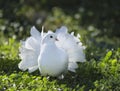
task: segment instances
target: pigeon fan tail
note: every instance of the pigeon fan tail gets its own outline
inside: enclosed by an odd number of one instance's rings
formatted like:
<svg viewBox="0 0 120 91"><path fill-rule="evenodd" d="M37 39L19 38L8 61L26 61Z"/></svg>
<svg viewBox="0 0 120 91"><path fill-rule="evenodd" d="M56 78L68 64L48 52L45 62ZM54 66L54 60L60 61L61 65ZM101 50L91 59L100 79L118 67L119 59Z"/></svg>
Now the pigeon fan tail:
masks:
<svg viewBox="0 0 120 91"><path fill-rule="evenodd" d="M75 69L78 68L77 62L85 62L85 55L83 51L84 51L84 46L82 46L82 44L79 39L80 35L78 33L77 38L75 35L74 37L74 32L70 34L68 33L67 32L67 28L64 26L62 27L61 28L56 30L56 33L59 41L56 43L57 46L66 50L67 53L69 58L68 70L73 71L71 72L75 72ZM62 32L63 31L65 32Z"/></svg>
<svg viewBox="0 0 120 91"><path fill-rule="evenodd" d="M37 62L40 50L40 47L41 37L40 33L34 26L32 27L30 32L31 36L24 41L21 42L21 47L19 48L20 54L19 55L22 60L18 65L19 69L23 70L24 71L28 69L29 72L32 72L38 69L38 62Z"/></svg>

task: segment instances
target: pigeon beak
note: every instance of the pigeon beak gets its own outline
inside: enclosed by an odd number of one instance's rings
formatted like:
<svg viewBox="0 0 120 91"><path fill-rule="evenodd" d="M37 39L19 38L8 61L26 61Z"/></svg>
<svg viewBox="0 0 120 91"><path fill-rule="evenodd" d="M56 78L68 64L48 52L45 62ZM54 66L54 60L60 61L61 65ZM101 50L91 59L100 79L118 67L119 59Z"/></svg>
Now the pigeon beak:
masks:
<svg viewBox="0 0 120 91"><path fill-rule="evenodd" d="M59 41L57 38L54 40Z"/></svg>

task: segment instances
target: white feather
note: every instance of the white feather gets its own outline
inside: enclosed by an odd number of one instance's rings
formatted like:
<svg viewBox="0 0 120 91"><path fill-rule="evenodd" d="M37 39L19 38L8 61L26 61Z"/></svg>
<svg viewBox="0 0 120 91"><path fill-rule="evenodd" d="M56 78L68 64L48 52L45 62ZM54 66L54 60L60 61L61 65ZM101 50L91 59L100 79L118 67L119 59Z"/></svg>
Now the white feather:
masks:
<svg viewBox="0 0 120 91"><path fill-rule="evenodd" d="M28 69L28 70L30 73L33 72L39 68L40 70L43 69L41 72L43 75L47 73L53 76L57 76L59 74L61 74L61 71L56 69L61 69L65 71L65 70L69 70L73 72L75 72L75 69L78 68L77 62L85 62L85 58L84 49L86 47L82 46L82 44L80 40L79 41L80 36L78 33L76 37L74 34L74 32L73 31L70 35L68 32L68 30L66 26L62 26L61 28L56 30L55 34L57 35L57 39L60 41L55 42L57 48L48 47L47 46L48 50L45 50L44 47L41 42L47 34L52 33L54 32L50 31L49 31L46 33L43 32L44 28L43 26L41 34L33 25L30 32L31 36L26 39L26 40L21 42L21 46L19 50L20 52L20 54L19 55L22 60L21 61L18 65L19 68L24 71ZM53 53L54 51L52 50L58 50L60 49L64 51L64 52ZM54 59L55 62L53 63L52 63L48 60L52 59L50 58ZM59 58L61 62L62 63L57 63L56 64L56 59L59 62ZM54 71L50 71L50 69L56 70ZM45 55L42 54L43 50L45 54ZM45 67L43 66L46 65L47 65L47 67ZM56 66L57 64L57 68L55 68ZM42 61L42 62L40 61L41 59ZM50 54L47 53L49 52ZM43 55L42 57L40 56ZM45 63L44 61L45 58ZM46 69L46 68L47 68L47 72ZM55 73L56 75L54 75ZM40 49L41 48L43 49ZM65 65L62 65L63 64Z"/></svg>
<svg viewBox="0 0 120 91"><path fill-rule="evenodd" d="M67 52L69 59L68 70L73 71L71 72L75 72L75 70L78 66L77 67L77 62L85 62L85 55L83 51L84 50L82 44L79 39L80 35L78 33L77 38L75 35L74 37L74 32L70 33L72 34L67 33L67 28L65 27L61 27L61 28L56 30L56 33L59 41L56 43L58 47L62 48L67 51Z"/></svg>
<svg viewBox="0 0 120 91"><path fill-rule="evenodd" d="M33 67L37 67L36 68L37 70L38 66L38 62L37 62L40 51L40 47L41 37L39 31L34 27L32 27L30 32L31 34L31 36L30 37L25 40L27 41L22 41L21 43L21 47L19 48L20 54L19 55L22 60L18 65L19 69L23 70L23 71L27 70L27 69L31 72L35 71L35 68L34 69L33 71Z"/></svg>
<svg viewBox="0 0 120 91"><path fill-rule="evenodd" d="M35 27L34 25L31 29L30 33L32 37L37 38L35 39L39 39L41 35L40 34L40 33Z"/></svg>
<svg viewBox="0 0 120 91"><path fill-rule="evenodd" d="M66 26L62 26L60 29L56 29L56 33L55 31L56 34L63 33L67 33L68 30Z"/></svg>

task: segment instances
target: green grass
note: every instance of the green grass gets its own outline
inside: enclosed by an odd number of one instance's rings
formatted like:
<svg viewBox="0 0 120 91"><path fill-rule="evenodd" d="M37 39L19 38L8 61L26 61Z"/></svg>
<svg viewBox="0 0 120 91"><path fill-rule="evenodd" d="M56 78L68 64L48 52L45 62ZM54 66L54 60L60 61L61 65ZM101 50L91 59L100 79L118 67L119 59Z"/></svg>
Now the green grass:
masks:
<svg viewBox="0 0 120 91"><path fill-rule="evenodd" d="M30 91L28 90L35 91L47 91L45 90L52 91L62 91L60 90L68 91L72 90L73 91L93 91L91 90L98 91L114 91L119 91L120 89L120 49L112 50L109 51L103 56L98 60L97 61L94 57L90 59L91 55L87 53L91 51L86 51L86 54L89 56L87 62L83 63L79 63L79 68L78 68L76 73L68 72L63 80L60 80L56 78L50 77L44 77L40 76L39 71L37 71L31 74L27 72L23 72L18 69L18 64L20 61L20 59L18 55L19 53L18 49L19 49L19 41L13 38L9 38L7 41L7 38L3 37L0 38L3 40L0 40L1 45L0 48L0 89L2 91ZM87 49L85 50L89 50L91 49Z"/></svg>

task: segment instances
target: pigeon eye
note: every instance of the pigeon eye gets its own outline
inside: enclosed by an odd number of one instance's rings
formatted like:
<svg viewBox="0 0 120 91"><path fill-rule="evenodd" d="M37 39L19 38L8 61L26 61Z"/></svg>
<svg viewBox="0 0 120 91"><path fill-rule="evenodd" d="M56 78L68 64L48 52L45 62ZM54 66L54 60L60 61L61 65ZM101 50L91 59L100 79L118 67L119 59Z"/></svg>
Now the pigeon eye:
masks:
<svg viewBox="0 0 120 91"><path fill-rule="evenodd" d="M53 38L53 36L50 36L50 38Z"/></svg>

